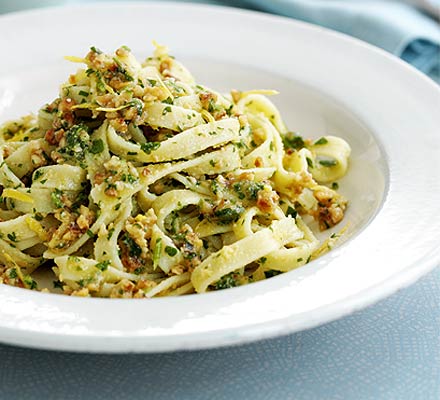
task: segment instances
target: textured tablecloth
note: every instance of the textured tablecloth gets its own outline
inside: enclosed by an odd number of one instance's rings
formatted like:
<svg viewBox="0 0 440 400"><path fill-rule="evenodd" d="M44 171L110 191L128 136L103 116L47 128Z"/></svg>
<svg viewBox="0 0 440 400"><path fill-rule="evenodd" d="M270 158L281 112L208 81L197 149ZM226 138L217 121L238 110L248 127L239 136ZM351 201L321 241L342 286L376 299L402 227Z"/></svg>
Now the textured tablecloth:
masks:
<svg viewBox="0 0 440 400"><path fill-rule="evenodd" d="M201 351L144 355L96 355L40 351L0 345L0 399L109 400L115 399L202 400L270 400L340 400L440 400L440 271L439 267L414 285L367 309L320 327L288 336L235 347Z"/></svg>

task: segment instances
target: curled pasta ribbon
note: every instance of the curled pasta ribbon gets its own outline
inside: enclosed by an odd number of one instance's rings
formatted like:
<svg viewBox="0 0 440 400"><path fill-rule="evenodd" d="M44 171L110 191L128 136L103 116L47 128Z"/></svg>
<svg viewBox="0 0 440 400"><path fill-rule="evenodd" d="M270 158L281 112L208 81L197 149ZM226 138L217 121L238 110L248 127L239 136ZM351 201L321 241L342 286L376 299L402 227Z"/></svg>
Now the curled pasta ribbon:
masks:
<svg viewBox="0 0 440 400"><path fill-rule="evenodd" d="M224 246L221 250L211 255L205 260L193 271L191 279L194 287L197 292L205 292L209 285L217 281L223 276L247 265L274 251L279 250L281 247L290 242L295 238L299 238L304 235L297 227L294 219L290 218L285 219L273 222L270 227L263 229L228 246Z"/></svg>
<svg viewBox="0 0 440 400"><path fill-rule="evenodd" d="M136 161L147 163L151 163L167 161L185 158L190 156L198 152L230 142L237 138L239 134L239 124L237 120L230 118L211 123L200 125L184 131L179 134L160 143L156 149L146 150L142 150L142 146L126 141L115 133L115 129L109 128L108 132L108 140L111 151L115 154Z"/></svg>
<svg viewBox="0 0 440 400"><path fill-rule="evenodd" d="M67 57L71 61L86 64L61 86L58 98L40 109L37 116L28 116L0 125L0 282L32 288L38 287L29 275L44 263L54 272L58 289L69 295L105 297L133 297L146 298L201 293L249 283L302 266L322 252L319 242L303 216L316 220L321 229L335 226L343 216L347 201L330 184L347 172L350 147L343 139L329 135L313 141L289 132L278 109L267 96L278 94L273 90L252 90L225 94L196 83L190 72L170 55L166 47L156 43L154 54L141 64L125 45L107 55L93 46L84 57Z"/></svg>
<svg viewBox="0 0 440 400"><path fill-rule="evenodd" d="M338 180L346 174L348 167L348 162L351 151L351 149L347 142L338 137L332 136L325 136L321 138L325 143L317 145L315 143L311 148L314 159L313 167L311 171L313 178L319 182L326 183Z"/></svg>

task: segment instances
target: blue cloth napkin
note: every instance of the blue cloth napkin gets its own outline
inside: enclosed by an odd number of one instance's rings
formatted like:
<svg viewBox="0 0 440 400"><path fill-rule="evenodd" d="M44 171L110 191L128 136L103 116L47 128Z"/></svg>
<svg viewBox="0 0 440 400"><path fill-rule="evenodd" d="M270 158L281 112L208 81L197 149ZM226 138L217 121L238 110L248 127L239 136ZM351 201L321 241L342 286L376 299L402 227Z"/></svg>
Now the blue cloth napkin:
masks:
<svg viewBox="0 0 440 400"><path fill-rule="evenodd" d="M319 25L339 31L358 38L382 48L392 53L413 65L436 81L440 84L440 25L435 20L408 3L420 4L431 10L440 20L440 0L291 0L187 0L191 2L216 4L255 9L283 15ZM0 13L42 6L109 1L110 0L0 0Z"/></svg>
<svg viewBox="0 0 440 400"><path fill-rule="evenodd" d="M280 14L316 24L339 31L366 41L390 52L408 62L440 83L440 25L432 18L412 6L401 2L383 1L341 0L247 0L238 2L243 6L252 6L264 11ZM440 0L430 0L431 7L440 14Z"/></svg>

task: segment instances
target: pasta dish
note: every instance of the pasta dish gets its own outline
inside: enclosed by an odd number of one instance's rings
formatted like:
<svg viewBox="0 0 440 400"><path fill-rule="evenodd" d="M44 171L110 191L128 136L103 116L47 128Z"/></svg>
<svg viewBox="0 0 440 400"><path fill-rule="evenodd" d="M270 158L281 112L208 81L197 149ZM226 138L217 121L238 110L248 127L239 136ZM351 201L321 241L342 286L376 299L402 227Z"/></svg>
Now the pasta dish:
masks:
<svg viewBox="0 0 440 400"><path fill-rule="evenodd" d="M61 292L68 295L101 297L146 298L207 292L256 282L304 265L330 248L337 234L321 244L310 227L315 224L322 230L332 227L343 219L347 201L338 191L337 180L346 173L351 148L342 138L325 136L315 140L307 139L287 129L277 109L267 96L277 93L271 90L233 91L226 95L197 83L187 69L170 55L166 47L157 45L153 55L140 64L127 46L121 46L112 56L92 47L84 58L66 57L71 61L85 64L61 86L58 98L40 109L37 116L30 115L0 126L0 282L29 289ZM54 272L53 287L41 287L33 275L38 268Z"/></svg>

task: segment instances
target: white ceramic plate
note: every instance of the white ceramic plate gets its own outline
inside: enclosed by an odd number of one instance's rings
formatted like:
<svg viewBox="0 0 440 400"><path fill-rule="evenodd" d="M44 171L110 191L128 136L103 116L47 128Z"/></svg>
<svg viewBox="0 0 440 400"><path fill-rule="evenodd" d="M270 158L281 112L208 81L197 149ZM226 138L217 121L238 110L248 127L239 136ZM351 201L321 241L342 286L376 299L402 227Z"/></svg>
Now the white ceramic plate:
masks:
<svg viewBox="0 0 440 400"><path fill-rule="evenodd" d="M111 52L122 44L128 45L141 58L152 50L151 39L170 45L173 53L188 65L199 81L221 89L275 88L282 93L275 100L290 128L307 136L318 137L324 134L336 134L346 139L353 148L350 171L340 187L351 201L346 218L348 229L345 243L323 257L300 269L248 286L208 294L148 300L83 299L41 293L0 285L0 341L34 347L65 350L107 352L148 352L203 348L246 342L305 329L340 317L372 303L413 282L440 262L440 91L434 83L403 62L367 44L321 28L282 18L232 9L193 5L126 3L50 9L0 17L0 46L3 56L0 65L0 122L32 111L56 96L58 85L77 67L63 60L63 55L83 55L92 44Z"/></svg>

